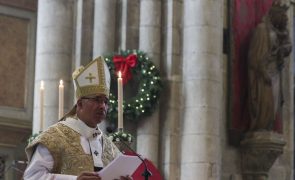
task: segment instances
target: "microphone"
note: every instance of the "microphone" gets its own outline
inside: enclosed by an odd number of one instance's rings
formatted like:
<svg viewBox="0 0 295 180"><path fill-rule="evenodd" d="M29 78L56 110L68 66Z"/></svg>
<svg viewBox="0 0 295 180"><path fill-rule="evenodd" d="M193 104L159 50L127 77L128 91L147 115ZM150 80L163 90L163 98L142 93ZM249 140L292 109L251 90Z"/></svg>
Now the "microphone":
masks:
<svg viewBox="0 0 295 180"><path fill-rule="evenodd" d="M129 145L125 143L123 139L119 136L117 137L119 138L121 143L126 147L140 159L144 165L144 173L143 171L142 176L146 177L145 178L145 180L148 180L150 175L151 177L152 175L153 174L149 171L145 161L144 162L144 158L143 160L142 157L129 146Z"/></svg>

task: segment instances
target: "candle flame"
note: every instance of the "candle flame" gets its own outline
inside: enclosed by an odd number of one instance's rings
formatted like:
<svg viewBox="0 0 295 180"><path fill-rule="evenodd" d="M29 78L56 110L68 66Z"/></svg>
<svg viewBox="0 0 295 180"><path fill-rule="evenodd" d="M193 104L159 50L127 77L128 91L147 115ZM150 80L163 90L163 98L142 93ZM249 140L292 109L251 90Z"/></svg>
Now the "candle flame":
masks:
<svg viewBox="0 0 295 180"><path fill-rule="evenodd" d="M60 80L60 86L64 85L63 84L63 80Z"/></svg>
<svg viewBox="0 0 295 180"><path fill-rule="evenodd" d="M121 78L121 71L118 72L118 77Z"/></svg>
<svg viewBox="0 0 295 180"><path fill-rule="evenodd" d="M44 81L42 79L41 82L40 89L44 89Z"/></svg>

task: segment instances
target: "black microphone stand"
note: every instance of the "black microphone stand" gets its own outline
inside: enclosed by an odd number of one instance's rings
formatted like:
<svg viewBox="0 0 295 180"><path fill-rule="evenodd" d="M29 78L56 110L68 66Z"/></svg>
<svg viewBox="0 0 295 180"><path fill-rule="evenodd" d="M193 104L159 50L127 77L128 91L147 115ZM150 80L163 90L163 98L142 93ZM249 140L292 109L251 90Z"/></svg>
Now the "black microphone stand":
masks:
<svg viewBox="0 0 295 180"><path fill-rule="evenodd" d="M119 137L121 143L126 147L133 153L143 162L144 166L144 173L143 171L142 176L146 177L145 178L145 180L148 180L150 175L151 177L152 175L153 174L149 171L145 161L143 160L141 156L137 153L128 145L120 138L122 137Z"/></svg>

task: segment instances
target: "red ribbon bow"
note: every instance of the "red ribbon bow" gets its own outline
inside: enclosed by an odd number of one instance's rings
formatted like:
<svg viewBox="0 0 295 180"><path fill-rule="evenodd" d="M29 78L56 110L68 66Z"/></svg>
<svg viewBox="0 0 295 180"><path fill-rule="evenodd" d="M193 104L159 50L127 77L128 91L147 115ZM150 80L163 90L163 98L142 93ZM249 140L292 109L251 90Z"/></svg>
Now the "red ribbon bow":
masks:
<svg viewBox="0 0 295 180"><path fill-rule="evenodd" d="M137 56L135 54L131 54L126 57L126 58L120 55L117 55L113 57L113 61L115 66L116 72L121 71L123 80L123 84L126 84L132 77L132 75L130 69L136 66L137 62Z"/></svg>

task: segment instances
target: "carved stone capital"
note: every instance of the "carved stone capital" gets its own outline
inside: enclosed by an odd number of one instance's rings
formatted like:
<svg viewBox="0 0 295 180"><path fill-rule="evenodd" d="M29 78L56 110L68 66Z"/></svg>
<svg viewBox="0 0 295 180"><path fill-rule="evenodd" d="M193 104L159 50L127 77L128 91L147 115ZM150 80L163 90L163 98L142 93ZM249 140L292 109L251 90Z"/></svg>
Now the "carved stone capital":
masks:
<svg viewBox="0 0 295 180"><path fill-rule="evenodd" d="M256 132L251 132L247 134L245 138L241 143L242 160L242 164L243 180L268 180L268 173L273 164L280 154L281 155L283 152L283 148L287 142L283 138L281 134L278 134L274 132L262 131L258 131Z"/></svg>

